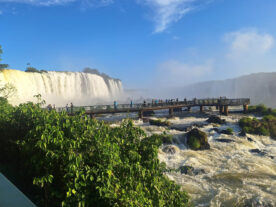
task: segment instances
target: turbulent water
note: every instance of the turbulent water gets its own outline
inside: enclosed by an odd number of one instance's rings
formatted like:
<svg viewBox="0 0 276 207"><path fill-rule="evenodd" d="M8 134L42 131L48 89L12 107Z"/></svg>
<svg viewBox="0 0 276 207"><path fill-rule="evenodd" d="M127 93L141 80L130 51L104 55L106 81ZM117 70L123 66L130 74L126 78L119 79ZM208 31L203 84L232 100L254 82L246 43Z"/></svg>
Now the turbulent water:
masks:
<svg viewBox="0 0 276 207"><path fill-rule="evenodd" d="M99 102L103 102L118 99L121 95L123 90L121 81L109 78L105 78L99 75L79 72L58 72L36 73L24 72L16 70L2 70L0 73L0 84L3 85L10 82L17 90L16 94L10 99L11 103L16 105L23 102L30 101L34 101L34 95L41 94L43 99L46 100L46 104L54 104L57 106L64 106L65 104L73 102L74 105L90 105Z"/></svg>
<svg viewBox="0 0 276 207"><path fill-rule="evenodd" d="M182 189L189 193L195 206L229 207L238 206L259 206L257 207L266 206L267 207L276 206L276 141L268 137L262 136L248 135L245 137L238 136L240 129L238 125L238 121L243 115L234 114L226 117L227 123L223 125L208 124L205 117L190 116L179 118L170 119L173 125L184 126L195 124L206 124L199 129L208 133L208 139L211 149L202 151L194 151L189 149L183 144L176 144L173 146L176 150L176 154L169 154L162 151L162 147L159 151L159 158L161 162L165 162L168 168L176 169L181 166L188 165L198 169L203 169L204 173L196 175L188 175L177 172L172 172L166 173L169 178L182 186ZM167 128L154 126L144 123L140 120L135 123L140 126L149 134L166 132L173 135L178 139L183 139L185 133L177 130L171 130ZM234 135L230 135L220 134L212 130L213 126L223 129L230 127L234 129ZM227 143L214 141L219 138L231 139L235 142ZM249 151L253 149L259 149L263 153L253 153Z"/></svg>

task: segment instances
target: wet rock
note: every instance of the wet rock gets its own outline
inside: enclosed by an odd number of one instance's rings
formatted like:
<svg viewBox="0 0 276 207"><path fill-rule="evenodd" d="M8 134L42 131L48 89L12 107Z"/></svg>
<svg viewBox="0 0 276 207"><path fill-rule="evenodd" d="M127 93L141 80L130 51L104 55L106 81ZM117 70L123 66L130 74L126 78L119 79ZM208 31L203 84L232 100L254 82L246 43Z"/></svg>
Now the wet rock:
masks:
<svg viewBox="0 0 276 207"><path fill-rule="evenodd" d="M219 133L219 129L215 127L215 128L210 129L209 131L212 132L210 131L215 131L215 132Z"/></svg>
<svg viewBox="0 0 276 207"><path fill-rule="evenodd" d="M260 156L266 156L272 159L274 159L274 156L268 155L268 153L264 151L257 149L252 149L248 151L251 151L249 152L256 154Z"/></svg>
<svg viewBox="0 0 276 207"><path fill-rule="evenodd" d="M258 149L252 149L248 151L252 152L250 153L255 153L261 156L263 156L267 154L267 153Z"/></svg>
<svg viewBox="0 0 276 207"><path fill-rule="evenodd" d="M243 131L242 131L237 135L242 136L246 136L246 133Z"/></svg>
<svg viewBox="0 0 276 207"><path fill-rule="evenodd" d="M207 119L208 124L209 123L224 124L226 123L225 119L221 119L220 117L213 115L211 116Z"/></svg>
<svg viewBox="0 0 276 207"><path fill-rule="evenodd" d="M234 140L230 139L217 139L214 141L220 142L227 143L236 142Z"/></svg>
<svg viewBox="0 0 276 207"><path fill-rule="evenodd" d="M170 126L171 124L169 121L165 120L164 121L159 119L149 119L149 121L150 125L163 126Z"/></svg>
<svg viewBox="0 0 276 207"><path fill-rule="evenodd" d="M210 146L208 142L207 134L204 132L203 132L196 128L193 129L187 133L186 138L187 136L187 143L188 147L194 150L203 150L210 149Z"/></svg>
<svg viewBox="0 0 276 207"><path fill-rule="evenodd" d="M225 130L221 130L220 133L222 134L233 135L233 129L232 128L228 128Z"/></svg>
<svg viewBox="0 0 276 207"><path fill-rule="evenodd" d="M247 139L249 142L253 142L255 141L251 138L247 137Z"/></svg>
<svg viewBox="0 0 276 207"><path fill-rule="evenodd" d="M169 146L165 146L162 150L164 152L168 154L175 154L176 153L176 149L175 146L171 145L167 145Z"/></svg>
<svg viewBox="0 0 276 207"><path fill-rule="evenodd" d="M264 201L263 199L259 197L254 197L256 198L246 199L244 202L244 203L243 207L275 207L276 205L273 201L267 201L269 200Z"/></svg>
<svg viewBox="0 0 276 207"><path fill-rule="evenodd" d="M195 169L194 167L190 166L186 165L188 166L185 165L185 166L178 167L180 168L178 170L182 173L180 174L192 175L190 176L194 175L197 175L206 173L204 169Z"/></svg>
<svg viewBox="0 0 276 207"><path fill-rule="evenodd" d="M209 124L203 123L196 123L192 125L195 127L200 128L201 128Z"/></svg>
<svg viewBox="0 0 276 207"><path fill-rule="evenodd" d="M186 132L191 130L192 128L192 126L174 126L170 127L170 129L174 129L179 131L183 131Z"/></svg>

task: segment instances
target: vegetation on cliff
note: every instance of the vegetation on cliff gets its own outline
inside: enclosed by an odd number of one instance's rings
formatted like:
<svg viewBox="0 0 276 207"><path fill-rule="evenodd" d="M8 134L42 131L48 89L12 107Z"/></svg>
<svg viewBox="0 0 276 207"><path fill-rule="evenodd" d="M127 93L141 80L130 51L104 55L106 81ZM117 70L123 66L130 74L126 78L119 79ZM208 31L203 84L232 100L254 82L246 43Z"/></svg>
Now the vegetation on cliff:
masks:
<svg viewBox="0 0 276 207"><path fill-rule="evenodd" d="M276 139L276 112L275 108L274 110L263 105L259 105L255 106L250 106L249 108L249 112L264 116L260 119L247 117L242 118L239 122L239 124L242 129L242 133L248 133L260 135L269 136L274 139Z"/></svg>
<svg viewBox="0 0 276 207"><path fill-rule="evenodd" d="M158 135L147 137L141 129L134 127L132 121L125 121L118 127L113 128L102 122L88 118L82 113L75 116L68 116L65 112L61 113L41 109L40 104L27 103L14 107L10 105L3 99L0 103L0 170L39 206L169 206L188 206L188 195L179 189L181 188L163 175L166 166L158 162L158 149L161 144L171 142L169 138L162 138Z"/></svg>

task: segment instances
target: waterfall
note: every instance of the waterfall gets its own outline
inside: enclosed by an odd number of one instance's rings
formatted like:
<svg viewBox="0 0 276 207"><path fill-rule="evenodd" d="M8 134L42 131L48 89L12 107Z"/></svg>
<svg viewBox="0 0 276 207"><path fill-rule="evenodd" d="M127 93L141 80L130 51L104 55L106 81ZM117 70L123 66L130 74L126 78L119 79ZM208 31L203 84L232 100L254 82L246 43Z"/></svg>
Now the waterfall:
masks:
<svg viewBox="0 0 276 207"><path fill-rule="evenodd" d="M26 72L15 70L7 70L9 69L0 71L0 86L8 83L12 84L16 88L17 92L14 96L9 98L10 103L17 105L29 101L35 101L34 95L40 94L47 104L54 104L57 106L63 106L71 102L75 105L92 105L100 103L108 102L119 99L123 92L122 84L120 80L110 79L104 78L100 75L78 72L52 72L38 73Z"/></svg>

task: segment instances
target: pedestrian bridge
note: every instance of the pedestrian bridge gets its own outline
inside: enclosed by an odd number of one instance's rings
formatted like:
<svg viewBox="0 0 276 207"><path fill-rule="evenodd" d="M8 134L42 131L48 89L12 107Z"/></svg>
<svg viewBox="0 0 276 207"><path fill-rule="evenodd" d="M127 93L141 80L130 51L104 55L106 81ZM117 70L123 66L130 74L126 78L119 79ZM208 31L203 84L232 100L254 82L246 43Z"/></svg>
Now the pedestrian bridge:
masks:
<svg viewBox="0 0 276 207"><path fill-rule="evenodd" d="M221 114L228 115L229 111L229 106L243 106L244 113L246 113L248 109L248 105L250 104L250 98L227 99L229 98L218 98L196 99L191 100L187 100L179 101L172 100L162 101L164 100L153 101L149 103L143 102L145 103L125 104L104 105L84 106L79 107L75 106L67 108L66 107L56 108L56 110L60 112L63 111L67 111L69 115L73 115L81 110L85 110L85 113L92 118L99 114L122 113L129 113L138 112L139 118L143 118L144 112L151 111L168 109L169 115L173 115L174 111L181 111L184 109L190 111L192 107L199 107L200 112L204 112L204 107L214 106L219 110Z"/></svg>

